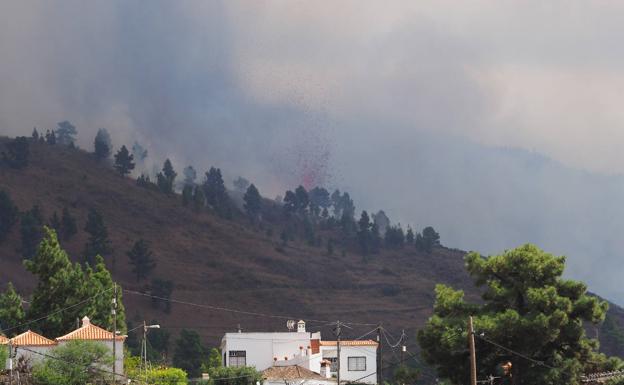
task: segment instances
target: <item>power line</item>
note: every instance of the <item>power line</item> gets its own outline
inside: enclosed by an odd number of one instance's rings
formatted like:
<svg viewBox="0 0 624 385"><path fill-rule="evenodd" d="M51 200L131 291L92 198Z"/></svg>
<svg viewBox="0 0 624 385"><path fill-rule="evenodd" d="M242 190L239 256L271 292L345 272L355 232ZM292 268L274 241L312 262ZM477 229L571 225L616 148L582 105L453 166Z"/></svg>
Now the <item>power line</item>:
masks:
<svg viewBox="0 0 624 385"><path fill-rule="evenodd" d="M229 308L211 305L200 304L191 302L156 296L147 293L126 289L122 290L127 293L174 303L208 309L247 315L270 318L283 319L289 320L299 318L301 317L296 317L249 311ZM335 321L312 319L306 318L306 322L313 322L329 324L334 324ZM369 326L377 325L370 323L347 322L348 325Z"/></svg>
<svg viewBox="0 0 624 385"><path fill-rule="evenodd" d="M58 310L48 314L42 317L29 321L4 329L0 330L0 333L4 334L8 331L12 330L44 320L62 312L78 306L88 302L101 295L109 291L113 290L112 286L111 288L101 291L96 294L95 295L77 303Z"/></svg>
<svg viewBox="0 0 624 385"><path fill-rule="evenodd" d="M486 338L482 335L475 334L475 336L484 341L503 350L507 351L507 352L532 362L540 366L555 370L560 369L547 364L542 361L533 358L528 356L501 345Z"/></svg>

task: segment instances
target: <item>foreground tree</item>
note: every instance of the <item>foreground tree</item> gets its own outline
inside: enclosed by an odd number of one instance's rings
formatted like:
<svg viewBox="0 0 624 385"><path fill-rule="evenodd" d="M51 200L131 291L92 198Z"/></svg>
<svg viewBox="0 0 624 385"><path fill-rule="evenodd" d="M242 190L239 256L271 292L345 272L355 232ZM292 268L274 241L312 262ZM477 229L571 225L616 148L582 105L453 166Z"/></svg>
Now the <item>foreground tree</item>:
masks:
<svg viewBox="0 0 624 385"><path fill-rule="evenodd" d="M262 383L264 380L261 372L259 372L253 367L246 366L236 367L225 367L221 366L210 370L210 377L215 385L244 385Z"/></svg>
<svg viewBox="0 0 624 385"><path fill-rule="evenodd" d="M124 146L114 155L115 161L114 168L119 172L121 176L125 176L129 174L135 167L135 163L133 162L134 156L128 152L128 149Z"/></svg>
<svg viewBox="0 0 624 385"><path fill-rule="evenodd" d="M418 332L418 339L424 359L438 370L438 375L449 380L454 384L464 384L469 382L469 356L466 348L467 342L466 323L469 316L473 314L477 341L478 375L481 379L495 372L502 362L512 361L513 385L546 384L579 384L581 374L586 370L592 371L615 369L619 364L617 360L608 360L597 352L597 342L587 337L583 326L585 322L597 323L604 319L607 308L607 303L587 294L587 287L583 283L562 278L566 257L556 257L541 250L533 245L525 245L501 255L485 258L475 253L468 254L466 258L467 269L477 286L483 287L482 303L476 304L465 303L462 292L443 285L437 285L434 313L423 330ZM527 360L498 347L494 344L505 347L532 359Z"/></svg>
<svg viewBox="0 0 624 385"><path fill-rule="evenodd" d="M14 286L9 281L6 291L0 294L0 330L5 329L9 329L9 335L15 335L21 332L22 330L15 327L23 322L25 317L25 313L22 304L22 298L15 290Z"/></svg>
<svg viewBox="0 0 624 385"><path fill-rule="evenodd" d="M202 359L205 355L205 351L198 333L194 331L186 329L182 329L178 338L175 343L175 348L173 358L173 365L184 370L192 378L200 377L201 373Z"/></svg>
<svg viewBox="0 0 624 385"><path fill-rule="evenodd" d="M33 378L38 385L79 385L101 383L106 383L111 380L108 368L112 367L113 361L112 355L107 347L103 344L99 342L82 340L72 340L65 344L55 348L49 353L53 358L44 360L34 366L33 371Z"/></svg>
<svg viewBox="0 0 624 385"><path fill-rule="evenodd" d="M27 314L27 319L38 319L46 316L46 322L36 324L38 331L45 335L58 336L65 334L75 328L75 321L85 315L89 316L95 324L108 328L112 327L111 303L113 295L113 282L110 274L106 268L101 257L97 256L95 260L94 268L86 267L84 271L80 263L72 264L67 254L60 246L55 232L48 227L44 227L44 237L37 250L37 254L32 259L24 261L25 268L37 278L37 285L33 292ZM117 319L118 323L118 330L125 331L125 314L120 295L118 295Z"/></svg>
<svg viewBox="0 0 624 385"><path fill-rule="evenodd" d="M105 128L99 128L94 140L94 152L97 159L102 160L108 159L110 157L112 150L112 144L110 136L108 132Z"/></svg>

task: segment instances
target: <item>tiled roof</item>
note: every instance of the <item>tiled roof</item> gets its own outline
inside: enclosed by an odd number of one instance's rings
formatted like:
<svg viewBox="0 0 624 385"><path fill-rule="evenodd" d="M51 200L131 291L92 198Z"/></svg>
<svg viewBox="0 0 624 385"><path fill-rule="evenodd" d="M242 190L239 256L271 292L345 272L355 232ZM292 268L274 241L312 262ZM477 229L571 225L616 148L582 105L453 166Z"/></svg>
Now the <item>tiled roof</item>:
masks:
<svg viewBox="0 0 624 385"><path fill-rule="evenodd" d="M113 340L113 333L106 330L91 323L88 317L84 317L82 320L83 324L81 327L63 336L56 338L56 341L79 340L106 340L110 341ZM125 340L126 336L117 336L116 339L117 341L121 341Z"/></svg>
<svg viewBox="0 0 624 385"><path fill-rule="evenodd" d="M379 344L378 343L372 340L341 340L341 346L376 346ZM320 341L320 346L335 346L337 345L337 341L323 341L324 340Z"/></svg>
<svg viewBox="0 0 624 385"><path fill-rule="evenodd" d="M2 335L0 335L0 345L3 345L8 343L9 339L6 337Z"/></svg>
<svg viewBox="0 0 624 385"><path fill-rule="evenodd" d="M263 378L268 379L290 380L299 379L327 380L329 380L319 374L305 368L295 365L291 366L274 366L267 369L262 372Z"/></svg>
<svg viewBox="0 0 624 385"><path fill-rule="evenodd" d="M21 334L14 337L10 339L12 345L17 346L51 346L56 345L56 342L46 338L30 330L26 332Z"/></svg>

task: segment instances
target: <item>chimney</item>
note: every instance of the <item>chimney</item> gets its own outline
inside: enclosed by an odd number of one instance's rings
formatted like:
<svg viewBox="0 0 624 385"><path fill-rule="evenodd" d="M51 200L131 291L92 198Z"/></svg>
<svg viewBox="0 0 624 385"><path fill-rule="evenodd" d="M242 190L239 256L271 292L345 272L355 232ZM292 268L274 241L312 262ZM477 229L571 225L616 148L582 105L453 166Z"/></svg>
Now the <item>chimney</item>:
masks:
<svg viewBox="0 0 624 385"><path fill-rule="evenodd" d="M90 321L89 317L85 316L82 319L82 326L84 327L90 325Z"/></svg>
<svg viewBox="0 0 624 385"><path fill-rule="evenodd" d="M297 332L301 333L305 333L306 332L305 323L303 320L300 320L297 324Z"/></svg>

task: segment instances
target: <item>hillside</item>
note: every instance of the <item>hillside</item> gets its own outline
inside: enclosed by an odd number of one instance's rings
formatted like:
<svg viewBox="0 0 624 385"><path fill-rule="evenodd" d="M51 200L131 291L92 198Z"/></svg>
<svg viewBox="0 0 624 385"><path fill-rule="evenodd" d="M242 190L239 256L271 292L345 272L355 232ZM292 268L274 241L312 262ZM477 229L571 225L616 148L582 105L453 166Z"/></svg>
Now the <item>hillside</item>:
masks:
<svg viewBox="0 0 624 385"><path fill-rule="evenodd" d="M47 219L67 206L78 221L79 232L72 240L62 244L77 262L87 237L83 230L88 210L94 207L102 213L112 241L116 263L114 277L125 289L145 291L150 280L137 282L130 270L126 253L139 237L148 240L157 259L157 267L150 277L172 280L176 286L171 298L181 301L308 320L309 329L330 332L328 321L374 324L382 322L387 329L398 334L404 328L409 335L408 348L416 351L415 330L422 326L431 312L434 284L441 282L465 289L469 298L476 299L477 294L463 268L463 251L438 248L429 254L406 248L398 251L384 250L365 262L357 253L336 251L333 256L327 256L324 248L309 247L304 241L294 241L279 252L280 223L260 229L249 225L245 218L224 220L209 212L195 213L182 206L180 196L169 196L137 186L134 179L122 178L107 165L99 163L88 152L38 143L31 146L30 165L21 171L0 166L0 189L7 191L22 211L38 203ZM217 346L224 332L236 330L238 324L245 330L285 330L285 318L251 315L173 303L171 314L152 308L150 298L124 293L127 317L130 321L155 320L174 334L181 328L195 328L208 345ZM9 238L0 245L0 286L11 280L22 293L29 293L34 284L32 276L23 269L20 249L19 226L15 226ZM599 333L608 353L621 352L611 333ZM617 307L611 311L612 328L624 324L624 312ZM356 337L372 329L370 325L353 325L346 335Z"/></svg>

